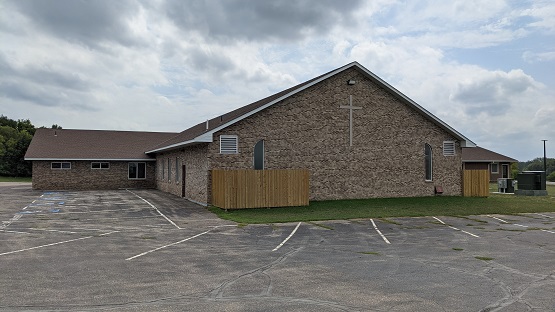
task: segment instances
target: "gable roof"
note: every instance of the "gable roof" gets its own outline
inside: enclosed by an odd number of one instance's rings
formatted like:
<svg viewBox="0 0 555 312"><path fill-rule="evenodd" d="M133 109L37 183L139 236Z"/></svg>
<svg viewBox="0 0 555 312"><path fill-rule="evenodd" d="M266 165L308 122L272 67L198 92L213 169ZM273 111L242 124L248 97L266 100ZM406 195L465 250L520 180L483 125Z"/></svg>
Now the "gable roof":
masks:
<svg viewBox="0 0 555 312"><path fill-rule="evenodd" d="M476 147L475 143L470 140L409 98L361 65L357 62L353 62L344 66L280 92L207 121L196 125L190 128L185 130L174 137L161 143L145 153L154 153L166 151L195 144L212 142L214 133L246 118L256 113L327 79L341 72L350 68L356 68L375 83L387 90L398 99L416 110L429 120L452 135L461 142L461 147Z"/></svg>
<svg viewBox="0 0 555 312"><path fill-rule="evenodd" d="M462 162L485 162L489 163L494 162L507 162L511 163L518 162L518 160L514 159L498 153L491 151L481 147L477 147L473 148L462 148Z"/></svg>
<svg viewBox="0 0 555 312"><path fill-rule="evenodd" d="M99 130L48 129L39 127L36 131L24 157L25 160L108 160L116 161L155 160L143 152L160 142L175 136L177 133L154 132L115 131Z"/></svg>

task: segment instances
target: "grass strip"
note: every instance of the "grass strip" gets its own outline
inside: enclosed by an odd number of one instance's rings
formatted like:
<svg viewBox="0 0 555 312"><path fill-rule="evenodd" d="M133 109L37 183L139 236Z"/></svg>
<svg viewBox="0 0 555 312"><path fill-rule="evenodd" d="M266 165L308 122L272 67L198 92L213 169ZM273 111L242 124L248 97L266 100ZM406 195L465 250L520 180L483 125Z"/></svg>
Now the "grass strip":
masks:
<svg viewBox="0 0 555 312"><path fill-rule="evenodd" d="M223 219L248 224L298 222L334 220L343 220L363 218L419 217L426 216L464 216L488 214L511 214L545 212L555 212L555 199L553 195L538 197L507 195L494 195L485 198L437 196L436 197L400 198L383 198L348 200L322 201L314 201L305 207L291 207L230 210L226 211L215 207L209 207L208 209Z"/></svg>
<svg viewBox="0 0 555 312"><path fill-rule="evenodd" d="M0 176L0 182L32 182L32 178L30 177L10 177Z"/></svg>

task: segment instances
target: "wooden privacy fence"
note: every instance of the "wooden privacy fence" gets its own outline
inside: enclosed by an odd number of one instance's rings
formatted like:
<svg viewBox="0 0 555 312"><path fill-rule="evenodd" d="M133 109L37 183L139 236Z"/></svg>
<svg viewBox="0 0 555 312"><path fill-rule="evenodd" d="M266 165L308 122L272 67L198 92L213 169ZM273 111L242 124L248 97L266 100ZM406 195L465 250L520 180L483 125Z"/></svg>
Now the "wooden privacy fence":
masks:
<svg viewBox="0 0 555 312"><path fill-rule="evenodd" d="M271 207L298 206L305 206L309 204L309 171L306 169L286 169L264 170L212 170L212 204L223 209L237 209Z"/></svg>
<svg viewBox="0 0 555 312"><path fill-rule="evenodd" d="M463 196L468 197L487 197L489 194L489 174L488 170L463 170Z"/></svg>

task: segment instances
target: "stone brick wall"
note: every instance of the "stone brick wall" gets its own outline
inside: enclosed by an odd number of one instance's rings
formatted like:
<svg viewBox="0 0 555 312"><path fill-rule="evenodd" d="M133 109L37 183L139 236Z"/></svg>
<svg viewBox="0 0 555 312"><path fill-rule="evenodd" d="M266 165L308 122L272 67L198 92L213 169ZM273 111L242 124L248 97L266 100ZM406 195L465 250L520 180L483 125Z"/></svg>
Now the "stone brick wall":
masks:
<svg viewBox="0 0 555 312"><path fill-rule="evenodd" d="M210 169L232 169L253 168L253 146L261 139L265 139L265 169L306 168L310 170L310 200L316 200L352 198L429 196L434 195L434 186L442 186L445 195L462 195L461 146L456 142L456 156L443 156L443 141L456 141L451 135L369 79L355 69L349 69L237 123L215 134L213 143L208 146ZM219 135L239 135L239 153L232 155L219 155ZM433 156L433 182L425 181L424 147L426 143L432 146ZM340 105L348 105L349 95L353 95L353 105L363 109L353 111L353 146L349 146L349 110L339 108ZM348 85L347 80L357 80L356 85Z"/></svg>
<svg viewBox="0 0 555 312"><path fill-rule="evenodd" d="M33 161L33 167L32 180L33 188L47 190L66 190L75 189L79 190L133 188L153 188L156 186L155 181L155 163L152 161L146 163L146 179L142 179L132 180L128 179L128 162L120 162L110 161L110 169L91 169L91 161L71 161L71 169L51 169L51 161Z"/></svg>
<svg viewBox="0 0 555 312"><path fill-rule="evenodd" d="M208 172L207 144L201 144L184 149L163 153L157 155L157 188L161 190L178 196L182 196L193 201L203 204L209 204L209 192L208 188L209 182ZM176 179L177 172L176 163L178 159L181 165L185 165L184 175L181 175L181 179ZM170 159L171 167L171 171L168 171L168 159ZM185 191L183 195L183 176L185 179ZM164 178L162 179L161 169L164 168ZM162 166L162 161L165 164Z"/></svg>

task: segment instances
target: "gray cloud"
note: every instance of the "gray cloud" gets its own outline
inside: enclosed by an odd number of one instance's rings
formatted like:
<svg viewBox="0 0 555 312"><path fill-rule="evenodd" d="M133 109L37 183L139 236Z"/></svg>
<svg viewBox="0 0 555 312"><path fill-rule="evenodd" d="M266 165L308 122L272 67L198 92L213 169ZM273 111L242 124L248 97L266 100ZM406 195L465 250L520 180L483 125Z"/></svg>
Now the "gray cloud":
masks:
<svg viewBox="0 0 555 312"><path fill-rule="evenodd" d="M14 68L0 53L0 70L3 74L0 78L0 97L9 98L18 101L23 101L30 102L36 105L51 107L58 106L69 105L84 109L93 109L82 101L84 94L90 91L94 84L82 78L79 74L66 72L62 70L46 67L37 67L28 65L22 68Z"/></svg>
<svg viewBox="0 0 555 312"><path fill-rule="evenodd" d="M288 41L300 39L306 36L326 33L335 25L343 23L355 23L352 15L361 4L361 0L347 1L323 0L319 1L301 0L293 1L285 0L263 1L238 0L224 1L208 0L184 1L167 1L166 9L167 15L181 28L185 31L196 31L209 38L221 41L246 40L273 40Z"/></svg>
<svg viewBox="0 0 555 312"><path fill-rule="evenodd" d="M188 49L185 54L187 59L189 63L194 69L205 73L222 75L221 74L234 70L235 66L232 60L228 57L220 53L214 53L207 51L194 47L195 48Z"/></svg>
<svg viewBox="0 0 555 312"><path fill-rule="evenodd" d="M138 3L129 0L107 1L96 0L92 1L62 0L51 1L45 0L38 1L28 0L14 0L9 4L15 9L30 19L37 27L50 33L55 36L68 41L77 42L86 46L98 48L101 42L117 42L124 45L134 45L141 44L141 39L134 36L130 30L126 20L135 14L139 8Z"/></svg>
<svg viewBox="0 0 555 312"><path fill-rule="evenodd" d="M496 72L491 75L469 82L459 84L457 90L451 95L450 99L465 104L465 111L469 114L473 115L481 113L486 113L492 115L505 113L510 107L511 99L525 92L530 89L535 88L535 84L533 78L525 74L519 70L508 73Z"/></svg>
<svg viewBox="0 0 555 312"><path fill-rule="evenodd" d="M13 100L27 102L40 106L51 107L57 107L64 106L73 109L90 111L97 110L94 106L88 105L83 94L72 92L66 92L54 88L42 87L38 85L13 81L0 81L0 97L4 97Z"/></svg>
<svg viewBox="0 0 555 312"><path fill-rule="evenodd" d="M42 86L46 85L64 89L68 89L78 91L86 91L91 89L92 83L86 80L80 75L77 73L70 73L63 70L45 66L41 67L31 66L28 65L23 68L16 69L8 63L0 52L0 70L4 75L5 79L8 79L12 81L23 81L29 83L33 83Z"/></svg>

